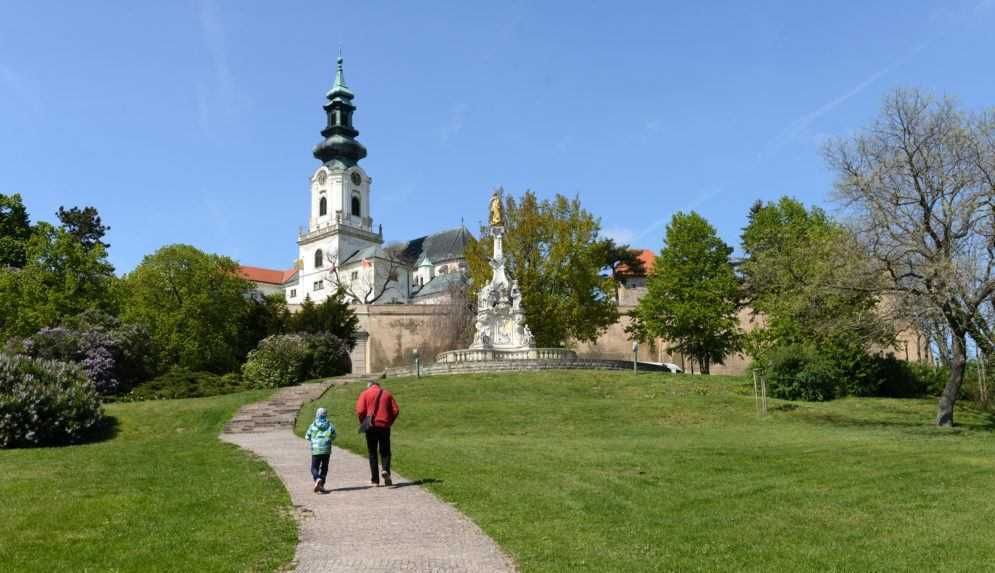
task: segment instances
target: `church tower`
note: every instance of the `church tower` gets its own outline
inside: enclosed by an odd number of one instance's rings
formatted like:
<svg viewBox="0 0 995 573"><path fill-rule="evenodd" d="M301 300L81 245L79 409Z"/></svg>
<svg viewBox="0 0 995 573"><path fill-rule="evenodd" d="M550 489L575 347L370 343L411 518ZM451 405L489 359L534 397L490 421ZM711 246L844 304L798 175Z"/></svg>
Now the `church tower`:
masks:
<svg viewBox="0 0 995 573"><path fill-rule="evenodd" d="M345 83L343 69L343 60L341 56L337 60L336 79L324 105L327 120L326 127L320 132L324 139L314 147L313 155L322 162L309 179L310 213L307 229L301 229L298 240L299 250L299 279L296 287L287 289L287 303L296 304L302 302L307 295L316 303L335 292L335 271L340 264L362 249L383 244L382 231L374 232L370 204L371 179L357 163L367 155L365 147L355 139L359 132L353 127L354 96Z"/></svg>

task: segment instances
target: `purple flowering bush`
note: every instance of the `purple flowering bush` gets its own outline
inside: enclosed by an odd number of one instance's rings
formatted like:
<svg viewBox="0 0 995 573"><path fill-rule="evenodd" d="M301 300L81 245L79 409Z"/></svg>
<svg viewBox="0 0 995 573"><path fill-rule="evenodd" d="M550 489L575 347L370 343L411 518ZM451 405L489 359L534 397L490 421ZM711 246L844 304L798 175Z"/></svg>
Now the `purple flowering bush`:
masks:
<svg viewBox="0 0 995 573"><path fill-rule="evenodd" d="M89 323L79 321L71 326L62 326L42 329L23 343L25 354L35 358L76 363L101 395L115 395L123 393L148 378L151 362L150 338L140 326L119 323L113 319L105 317L99 321L95 320Z"/></svg>
<svg viewBox="0 0 995 573"><path fill-rule="evenodd" d="M100 398L93 384L88 380L78 365L0 353L0 448L65 444L79 442L103 420Z"/></svg>

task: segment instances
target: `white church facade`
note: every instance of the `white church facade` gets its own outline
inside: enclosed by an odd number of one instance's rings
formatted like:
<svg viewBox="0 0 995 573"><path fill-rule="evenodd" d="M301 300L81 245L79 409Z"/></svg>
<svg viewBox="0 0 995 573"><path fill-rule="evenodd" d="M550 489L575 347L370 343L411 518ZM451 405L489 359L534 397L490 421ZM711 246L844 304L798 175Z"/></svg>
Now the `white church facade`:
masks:
<svg viewBox="0 0 995 573"><path fill-rule="evenodd" d="M282 272L243 266L243 275L256 283L261 292L274 292L278 287L284 294L288 305L295 307L308 299L317 303L336 293L341 288L347 299L356 304L434 304L447 301L452 290L466 284L467 278L464 249L471 236L465 227L450 229L404 242L385 244L381 225L374 226L371 205L372 179L358 163L367 153L365 147L355 139L359 132L353 126L354 96L345 83L341 56L338 58L335 85L326 95L325 111L327 122L321 133L324 139L314 148L313 154L321 163L309 179L309 214L307 226L298 230L298 256L294 270ZM280 286L272 282L278 277L284 279Z"/></svg>

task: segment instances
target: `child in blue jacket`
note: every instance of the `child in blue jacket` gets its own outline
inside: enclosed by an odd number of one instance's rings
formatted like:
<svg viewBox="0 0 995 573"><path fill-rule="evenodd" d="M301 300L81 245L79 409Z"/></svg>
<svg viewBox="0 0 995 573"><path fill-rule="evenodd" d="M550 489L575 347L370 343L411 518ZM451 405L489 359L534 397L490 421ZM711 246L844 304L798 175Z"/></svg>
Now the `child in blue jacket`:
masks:
<svg viewBox="0 0 995 573"><path fill-rule="evenodd" d="M336 439L336 431L334 426L327 418L327 412L325 408L318 408L315 419L306 432L305 439L309 442L311 451L311 474L314 481L314 493L323 493L329 466L332 442Z"/></svg>

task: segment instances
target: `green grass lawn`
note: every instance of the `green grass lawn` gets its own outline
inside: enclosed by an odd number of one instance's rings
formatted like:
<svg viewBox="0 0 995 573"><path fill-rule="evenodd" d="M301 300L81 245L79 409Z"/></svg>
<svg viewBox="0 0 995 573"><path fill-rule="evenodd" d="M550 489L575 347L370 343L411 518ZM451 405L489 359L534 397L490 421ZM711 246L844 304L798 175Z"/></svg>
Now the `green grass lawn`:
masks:
<svg viewBox="0 0 995 573"><path fill-rule="evenodd" d="M847 399L821 404L772 401L770 417L756 417L751 386L736 378L590 372L546 372L387 380L403 411L392 436L396 472L430 482L425 486L466 513L515 558L523 572L704 571L983 571L995 565L995 438L991 416L959 409L957 430L932 428L935 400ZM302 412L298 430L302 432L317 405L327 406L339 429L338 445L366 453L351 410L360 385L336 386Z"/></svg>
<svg viewBox="0 0 995 573"><path fill-rule="evenodd" d="M223 425L241 405L264 398L269 392L258 391L208 398L112 404L105 409L117 421L116 436L103 442L70 447L14 450L0 450L0 571L185 571L274 571L291 560L297 538L289 497L281 482L265 463L216 438Z"/></svg>

